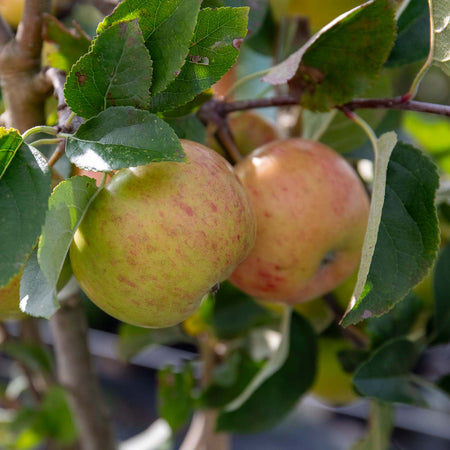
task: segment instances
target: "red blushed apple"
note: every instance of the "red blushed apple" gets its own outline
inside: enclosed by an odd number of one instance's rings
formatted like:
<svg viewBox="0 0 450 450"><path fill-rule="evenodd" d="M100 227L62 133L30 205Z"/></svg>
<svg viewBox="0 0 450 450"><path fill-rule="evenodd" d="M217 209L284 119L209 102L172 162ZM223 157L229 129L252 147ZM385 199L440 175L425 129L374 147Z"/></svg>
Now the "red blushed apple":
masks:
<svg viewBox="0 0 450 450"><path fill-rule="evenodd" d="M165 327L177 324L188 317L197 309L205 295L218 283L228 278L233 270L249 253L255 238L255 222L253 212L244 188L225 159L209 148L191 141L182 140L181 144L186 155L186 162L161 162L120 170L94 199L75 234L70 253L73 271L82 288L93 302L112 316L134 325L150 327Z"/></svg>
<svg viewBox="0 0 450 450"><path fill-rule="evenodd" d="M230 281L242 290L258 299L294 304L314 299L335 288L354 272L359 264L369 211L369 198L356 173L346 160L330 148L317 142L297 138L275 141L256 150L237 164L234 169L247 190L256 215L257 235L255 244L249 255L233 272Z"/></svg>

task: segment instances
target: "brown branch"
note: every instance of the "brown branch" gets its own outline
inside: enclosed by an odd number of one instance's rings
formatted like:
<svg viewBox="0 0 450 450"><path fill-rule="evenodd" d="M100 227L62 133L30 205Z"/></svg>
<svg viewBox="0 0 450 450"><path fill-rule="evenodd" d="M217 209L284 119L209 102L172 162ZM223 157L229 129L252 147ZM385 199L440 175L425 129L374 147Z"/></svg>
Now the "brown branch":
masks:
<svg viewBox="0 0 450 450"><path fill-rule="evenodd" d="M67 389L70 403L79 431L79 437L83 450L116 450L116 444L110 423L110 416L102 399L97 379L92 367L87 341L87 320L78 294L61 302L61 308L49 319L53 335L57 361L58 377L61 384Z"/></svg>
<svg viewBox="0 0 450 450"><path fill-rule="evenodd" d="M24 10L22 18L18 28L16 37L17 47L26 56L31 60L38 60L40 62L42 43L43 13L49 13L51 8L51 0L25 0Z"/></svg>
<svg viewBox="0 0 450 450"><path fill-rule="evenodd" d="M411 100L407 100L403 97L393 97L395 98L372 99L356 99L341 106L349 110L360 109L390 109L405 110L428 113L447 116L450 116L450 105L444 105Z"/></svg>
<svg viewBox="0 0 450 450"><path fill-rule="evenodd" d="M0 43L0 75L2 92L5 108L5 112L2 118L6 126L16 128L22 132L34 126L45 124L45 101L51 91L51 86L40 73L41 68L40 61L42 42L41 33L43 21L43 13L49 9L49 0L27 0L22 20L15 39L8 39L3 26L3 39Z"/></svg>

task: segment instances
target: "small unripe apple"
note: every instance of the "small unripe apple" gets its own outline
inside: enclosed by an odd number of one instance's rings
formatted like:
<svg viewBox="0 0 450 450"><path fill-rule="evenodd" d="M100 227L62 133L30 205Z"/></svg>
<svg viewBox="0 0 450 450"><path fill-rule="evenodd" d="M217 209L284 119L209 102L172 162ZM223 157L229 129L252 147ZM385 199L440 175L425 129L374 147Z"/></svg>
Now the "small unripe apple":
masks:
<svg viewBox="0 0 450 450"><path fill-rule="evenodd" d="M344 158L327 146L317 142L298 138L275 141L262 147L246 157L235 166L235 171L246 188L256 215L257 235L255 244L249 255L233 272L230 281L246 293L260 300L277 301L293 304L312 300L334 289L352 274L359 265L362 247L368 220L369 200L364 187L353 169Z"/></svg>
<svg viewBox="0 0 450 450"><path fill-rule="evenodd" d="M246 156L254 150L268 143L281 138L281 133L273 122L257 113L250 110L240 113L231 114L228 118L228 123L237 147L241 155ZM216 151L223 156L226 156L222 148L213 135L212 129L207 129L207 136L205 144Z"/></svg>
<svg viewBox="0 0 450 450"><path fill-rule="evenodd" d="M348 342L341 338L320 337L318 341L318 353L316 379L311 390L312 395L322 402L336 406L342 406L350 403L359 398L353 387L352 380L353 374L345 371L342 366L339 360L338 353L343 350L348 350L353 349Z"/></svg>
<svg viewBox="0 0 450 450"><path fill-rule="evenodd" d="M75 234L70 253L73 271L81 286L91 300L109 314L125 322L144 327L167 327L181 322L197 309L205 295L218 283L228 278L235 266L245 258L253 245L255 237L255 220L246 192L228 163L213 150L191 141L182 140L187 162L159 162L119 171L93 201Z"/></svg>

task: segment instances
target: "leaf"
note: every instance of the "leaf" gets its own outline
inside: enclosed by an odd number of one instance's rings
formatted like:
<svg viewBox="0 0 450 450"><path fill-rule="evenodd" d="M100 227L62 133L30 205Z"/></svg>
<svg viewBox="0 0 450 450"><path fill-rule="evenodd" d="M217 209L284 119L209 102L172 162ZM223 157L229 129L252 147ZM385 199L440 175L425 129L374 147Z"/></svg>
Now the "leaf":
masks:
<svg viewBox="0 0 450 450"><path fill-rule="evenodd" d="M74 28L69 29L54 16L46 14L44 17L44 23L43 34L45 41L56 44L50 47L49 51L47 46L43 50L50 65L52 67L69 72L73 64L83 55L87 52L91 43L90 39L76 23Z"/></svg>
<svg viewBox="0 0 450 450"><path fill-rule="evenodd" d="M52 373L53 367L53 363L51 353L43 346L17 340L16 341L11 340L3 342L0 346L0 349L14 359L23 363L31 370L37 372L42 372L48 375Z"/></svg>
<svg viewBox="0 0 450 450"><path fill-rule="evenodd" d="M214 329L214 334L220 339L230 339L247 334L250 328L260 325L266 324L274 320L274 315L254 301L251 297L236 288L230 282L223 282L215 296L214 306L211 324Z"/></svg>
<svg viewBox="0 0 450 450"><path fill-rule="evenodd" d="M444 73L448 76L450 76L450 9L448 6L448 0L429 0L431 15L432 41L430 55L435 65L441 68Z"/></svg>
<svg viewBox="0 0 450 450"><path fill-rule="evenodd" d="M281 340L277 348L270 356L262 368L250 381L242 392L226 406L225 411L229 412L234 411L241 407L258 389L261 385L281 368L284 364L289 354L290 334L290 325L292 314L292 309L285 305L280 327Z"/></svg>
<svg viewBox="0 0 450 450"><path fill-rule="evenodd" d="M336 105L342 104L361 94L376 77L385 61L394 42L395 32L394 7L390 0L378 0L368 2L340 16L317 33L302 47L281 63L273 67L267 75L262 78L263 81L276 85L286 83L289 79L302 93L301 104L309 109L325 111Z"/></svg>
<svg viewBox="0 0 450 450"><path fill-rule="evenodd" d="M244 351L239 349L231 354L223 363L214 370L212 382L205 389L201 397L201 405L207 408L217 409L223 408L230 403L242 393L246 387L261 369L263 364L259 361L254 360Z"/></svg>
<svg viewBox="0 0 450 450"><path fill-rule="evenodd" d="M414 292L410 292L402 301L398 303L387 313L379 317L368 319L366 325L366 330L371 337L373 346L378 346L390 339L406 335L414 324L422 309L423 305L422 301Z"/></svg>
<svg viewBox="0 0 450 450"><path fill-rule="evenodd" d="M398 338L388 342L374 352L370 358L358 368L353 379L354 385L363 395L392 403L401 403L443 411L450 412L450 397L443 391L431 383L413 374L412 370L416 364L419 356L419 349L414 343L404 338Z"/></svg>
<svg viewBox="0 0 450 450"><path fill-rule="evenodd" d="M90 118L112 106L132 106L137 108L148 109L150 98L149 89L152 71L152 62L145 46L141 31L136 20L127 22L121 22L112 26L94 40L90 51L77 61L69 73L64 89L64 95L67 103L73 112L84 118Z"/></svg>
<svg viewBox="0 0 450 450"><path fill-rule="evenodd" d="M192 140L196 142L204 142L206 136L205 127L195 114L191 114L186 116L174 118L163 118L175 132L179 139L185 139Z"/></svg>
<svg viewBox="0 0 450 450"><path fill-rule="evenodd" d="M171 327L159 329L151 329L139 327L124 323L121 323L119 327L119 334L118 338L117 351L120 359L124 361L129 361L139 353L144 350L156 345L168 345L182 342L187 340L185 335L181 331L179 327Z"/></svg>
<svg viewBox="0 0 450 450"><path fill-rule="evenodd" d="M391 404L386 403L373 400L371 403L371 408L369 425L369 429L366 437L355 445L352 450L372 450L389 449L390 438L395 424L395 417L393 408Z"/></svg>
<svg viewBox="0 0 450 450"><path fill-rule="evenodd" d="M434 289L435 307L433 323L434 327L434 338L433 343L448 343L450 340L450 259L450 245L446 245L438 257L434 270Z"/></svg>
<svg viewBox="0 0 450 450"><path fill-rule="evenodd" d="M376 157L374 189L367 233L363 247L363 255L351 307L347 312L342 322L344 326L356 323L363 319L383 314L406 296L409 291L426 275L432 265L437 253L439 242L439 228L434 200L439 181L436 167L429 157L413 147L403 143L397 143L389 159L389 150L393 145L392 141L386 145L380 141L389 139L387 134L380 138Z"/></svg>
<svg viewBox="0 0 450 450"><path fill-rule="evenodd" d="M159 161L184 161L184 155L181 145L174 131L162 120L147 111L138 110L130 107L114 107L106 110L82 124L74 135L67 139L66 153L72 163L83 169L99 171L109 171L126 167L133 167Z"/></svg>
<svg viewBox="0 0 450 450"><path fill-rule="evenodd" d="M6 285L12 277L20 271L37 240L44 222L51 189L50 173L47 163L41 154L35 149L23 143L17 151L15 157L10 161L8 169L0 180L0 275L0 287Z"/></svg>
<svg viewBox="0 0 450 450"><path fill-rule="evenodd" d="M168 85L166 89L158 94L153 96L151 100L151 111L164 111L173 109L188 102L201 92L209 88L223 76L232 66L235 62L239 53L239 47L246 34L248 8L220 8L218 9L202 9L199 14L197 24L186 61L176 79Z"/></svg>
<svg viewBox="0 0 450 450"><path fill-rule="evenodd" d="M3 127L0 127L0 179L2 178L9 165L23 142L22 136L20 134L18 130L11 128L7 129Z"/></svg>
<svg viewBox="0 0 450 450"><path fill-rule="evenodd" d="M397 25L397 37L393 48L386 63L386 67L395 67L411 63L425 59L429 53L430 45L430 22L428 5L427 0L411 0L406 8L400 16Z"/></svg>
<svg viewBox="0 0 450 450"><path fill-rule="evenodd" d="M395 402L411 404L419 406L426 406L419 390L413 384L410 374L418 359L418 350L414 343L404 338L397 338L387 343L375 351L369 359L359 367L355 373L353 380L355 386L363 395L389 402Z"/></svg>
<svg viewBox="0 0 450 450"><path fill-rule="evenodd" d="M39 243L38 258L41 269L45 276L49 286L55 293L57 289L57 284L73 238L76 230L91 202L95 197L97 190L95 180L85 176L75 176L60 183L54 190L49 200L49 205L44 226Z"/></svg>
<svg viewBox="0 0 450 450"><path fill-rule="evenodd" d="M77 430L68 401L66 392L62 387L56 386L50 386L46 392L40 408L40 419L37 426L44 435L53 439L62 444L70 444L75 442L78 434Z"/></svg>
<svg viewBox="0 0 450 450"><path fill-rule="evenodd" d="M35 248L29 257L25 265L20 284L20 309L27 314L36 317L50 318L58 308L58 303L55 290L50 287L44 274L42 271L38 261L37 248Z"/></svg>
<svg viewBox="0 0 450 450"><path fill-rule="evenodd" d="M123 20L138 19L146 47L149 51L154 64L154 68L151 91L153 95L165 89L170 82L176 77L185 60L196 23L201 1L197 0L124 0L98 27L98 33L104 33L107 28Z"/></svg>
<svg viewBox="0 0 450 450"><path fill-rule="evenodd" d="M240 432L254 432L263 430L271 427L280 421L296 404L301 396L309 389L313 382L315 374L316 356L316 338L313 330L307 321L299 316L293 315L291 320L290 333L289 354L282 367L262 384L240 408L234 411L221 413L218 418L217 427L219 431Z"/></svg>
<svg viewBox="0 0 450 450"><path fill-rule="evenodd" d="M166 420L173 430L179 430L189 420L194 408L194 400L192 396L192 391L195 385L195 380L192 367L188 362L179 373L169 367L158 371L158 409L160 417Z"/></svg>

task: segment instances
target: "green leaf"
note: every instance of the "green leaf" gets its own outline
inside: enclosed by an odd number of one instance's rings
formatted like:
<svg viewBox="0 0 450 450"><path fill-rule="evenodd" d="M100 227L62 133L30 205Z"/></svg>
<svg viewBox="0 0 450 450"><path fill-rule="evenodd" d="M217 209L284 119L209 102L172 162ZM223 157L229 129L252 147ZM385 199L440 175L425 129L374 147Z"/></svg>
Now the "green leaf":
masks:
<svg viewBox="0 0 450 450"><path fill-rule="evenodd" d="M188 102L201 92L207 89L221 78L232 66L235 62L239 53L239 46L246 34L248 8L220 8L218 9L202 9L199 14L197 24L186 61L176 79L168 85L166 89L158 94L153 96L151 100L151 111L164 111L173 109Z"/></svg>
<svg viewBox="0 0 450 450"><path fill-rule="evenodd" d="M76 440L78 432L68 403L66 391L62 388L58 386L53 386L47 389L46 393L40 409L39 420L37 427L47 438L49 437L63 444L71 444Z"/></svg>
<svg viewBox="0 0 450 450"><path fill-rule="evenodd" d="M373 400L371 403L371 408L369 425L369 429L366 437L355 445L352 450L372 450L389 449L390 438L395 424L395 417L393 408L391 404L386 403Z"/></svg>
<svg viewBox="0 0 450 450"><path fill-rule="evenodd" d="M399 338L390 341L375 351L369 359L358 368L353 379L354 385L363 395L392 403L401 403L434 409L441 411L450 412L450 397L435 385L413 374L412 371L419 357L419 349L416 344L404 338Z"/></svg>
<svg viewBox="0 0 450 450"><path fill-rule="evenodd" d="M178 326L159 329L151 329L139 327L124 323L120 323L117 350L120 359L124 361L129 361L140 352L153 346L158 345L168 345L183 342L188 340Z"/></svg>
<svg viewBox="0 0 450 450"><path fill-rule="evenodd" d="M196 23L201 1L197 0L125 0L117 7L111 15L105 18L98 28L98 33L103 33L110 26L124 20L138 19L146 46L149 51L154 64L154 68L151 91L153 95L165 89L170 82L176 77L185 60Z"/></svg>
<svg viewBox="0 0 450 450"><path fill-rule="evenodd" d="M228 282L223 282L215 296L215 300L211 324L214 329L214 334L220 339L230 339L245 335L247 334L250 328L269 323L274 321L274 315L254 301L251 297L241 291Z"/></svg>
<svg viewBox="0 0 450 450"><path fill-rule="evenodd" d="M73 64L83 55L87 52L91 43L90 39L78 25L74 24L75 28L69 29L55 17L50 15L44 15L44 30L43 28L44 39L48 42L57 44L49 49L45 55L51 67L63 70L68 74ZM44 52L47 50L44 46Z"/></svg>
<svg viewBox="0 0 450 450"><path fill-rule="evenodd" d="M383 314L406 296L409 291L426 275L436 258L439 242L439 229L434 199L439 183L439 178L436 167L429 157L413 147L399 142L395 147L390 157L386 173L386 159L390 153L381 149L377 151L374 188L368 228L363 248L362 261L354 293L356 302L346 314L342 322L344 326L358 322L363 319ZM385 186L383 178L386 175ZM392 148L392 144L385 148Z"/></svg>
<svg viewBox="0 0 450 450"><path fill-rule="evenodd" d="M49 286L55 293L57 289L57 284L75 232L97 191L95 180L85 176L75 176L60 183L54 190L49 200L49 207L39 243L38 258L41 269L45 276Z"/></svg>
<svg viewBox="0 0 450 450"><path fill-rule="evenodd" d="M428 5L427 0L411 0L406 8L400 16L397 23L397 37L393 48L386 63L386 67L394 67L411 63L425 59L429 53L430 45L430 22Z"/></svg>
<svg viewBox="0 0 450 450"><path fill-rule="evenodd" d="M315 374L316 358L316 339L314 331L306 320L299 316L293 315L291 320L290 333L289 354L281 368L263 383L239 409L233 411L221 413L218 418L217 428L221 431L238 432L257 432L271 427L283 419L285 415L291 411L298 401L301 395L309 389L313 382Z"/></svg>
<svg viewBox="0 0 450 450"><path fill-rule="evenodd" d="M343 153L348 152L365 144L368 140L366 133L354 122L347 117L341 111L334 115L332 120L328 127L318 139L338 152ZM365 98L384 98L392 96L392 80L386 75L382 75L375 81L371 87L365 90L361 95ZM366 110L359 110L355 112L366 121L372 128L376 129L381 123L386 114L386 110L368 109ZM305 110L308 116L315 115L326 115L333 114L333 112L321 113L315 113Z"/></svg>
<svg viewBox="0 0 450 450"><path fill-rule="evenodd" d="M392 310L380 317L373 318L367 320L366 330L371 337L373 346L378 346L390 339L406 335L414 324L422 309L423 305L422 300L415 294L411 292L400 302L395 305Z"/></svg>
<svg viewBox="0 0 450 450"><path fill-rule="evenodd" d="M447 245L441 252L437 260L434 270L434 295L435 301L434 324L434 338L433 343L447 343L450 339L450 256L450 245Z"/></svg>
<svg viewBox="0 0 450 450"><path fill-rule="evenodd" d="M136 20L127 22L121 22L112 26L94 40L90 51L81 58L72 68L67 78L64 90L65 99L71 110L81 117L90 118L112 106L132 106L137 108L148 109L150 98L149 89L152 71L152 62L145 46L141 31Z"/></svg>
<svg viewBox="0 0 450 450"><path fill-rule="evenodd" d="M322 29L303 46L284 61L271 69L262 80L275 85L282 84L290 80L297 90L302 91L301 104L309 109L325 111L336 105L342 104L361 94L376 77L388 56L394 42L395 34L394 5L388 0L377 0L368 2L340 17Z"/></svg>
<svg viewBox="0 0 450 450"><path fill-rule="evenodd" d="M6 130L4 127L0 127L0 179L2 178L6 170L23 142L22 136L20 134L18 130L11 128Z"/></svg>
<svg viewBox="0 0 450 450"><path fill-rule="evenodd" d="M190 114L190 115L181 117L173 118L164 118L164 121L168 123L169 125L180 139L186 139L191 140L197 142L204 142L206 136L206 132L205 127L195 114Z"/></svg>
<svg viewBox="0 0 450 450"><path fill-rule="evenodd" d="M166 420L173 430L178 430L189 420L194 408L194 400L192 396L192 392L195 385L195 380L191 364L185 364L182 371L178 372L169 367L158 371L158 408L160 417Z"/></svg>
<svg viewBox="0 0 450 450"><path fill-rule="evenodd" d="M263 362L253 360L245 351L239 349L235 351L220 365L215 368L211 384L206 387L201 397L201 404L208 408L216 409L224 407L240 395L251 381L262 368Z"/></svg>
<svg viewBox="0 0 450 450"><path fill-rule="evenodd" d="M35 248L29 257L25 265L20 284L20 309L27 314L36 317L50 318L58 308L58 302L54 288L50 287L44 274L42 271L38 261L37 248Z"/></svg>
<svg viewBox="0 0 450 450"><path fill-rule="evenodd" d="M67 139L66 153L72 163L83 169L99 171L109 171L126 167L137 166L159 161L174 161L181 162L185 160L181 145L174 131L162 120L147 111L138 110L130 107L114 107L106 110L82 124L75 134Z"/></svg>
<svg viewBox="0 0 450 450"><path fill-rule="evenodd" d="M435 65L441 68L444 73L448 76L450 76L450 9L448 6L448 0L429 0L431 15L431 23L433 36L431 53L430 54Z"/></svg>
<svg viewBox="0 0 450 450"><path fill-rule="evenodd" d="M8 169L0 180L0 287L6 285L12 277L20 271L37 240L41 232L41 228L44 221L51 189L50 171L44 158L37 150L23 143L17 151L15 156L10 162Z"/></svg>
<svg viewBox="0 0 450 450"><path fill-rule="evenodd" d="M418 356L418 350L414 343L404 338L399 338L388 342L384 345L375 351L369 359L359 367L355 373L353 380L355 386L363 395L379 399L383 401L404 403L422 406L427 406L418 388L414 384L411 378L411 371L417 362Z"/></svg>
<svg viewBox="0 0 450 450"><path fill-rule="evenodd" d="M23 363L31 370L37 372L42 372L47 374L51 374L53 369L53 363L51 354L48 349L42 346L18 340L16 341L10 340L0 344L0 349L14 359Z"/></svg>

